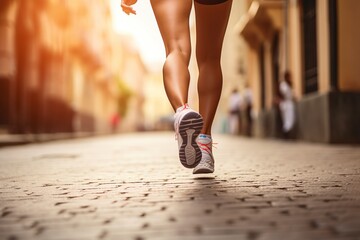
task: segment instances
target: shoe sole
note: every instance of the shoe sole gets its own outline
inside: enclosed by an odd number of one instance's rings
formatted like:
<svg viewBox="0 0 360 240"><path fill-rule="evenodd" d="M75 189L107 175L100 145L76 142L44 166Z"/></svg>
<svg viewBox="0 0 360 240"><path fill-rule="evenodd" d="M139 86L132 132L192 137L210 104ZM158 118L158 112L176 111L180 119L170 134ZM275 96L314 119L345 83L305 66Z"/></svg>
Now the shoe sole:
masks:
<svg viewBox="0 0 360 240"><path fill-rule="evenodd" d="M193 171L193 174L205 174L212 173L215 171L208 168L200 168L198 169L195 170L197 171Z"/></svg>
<svg viewBox="0 0 360 240"><path fill-rule="evenodd" d="M196 142L196 139L200 132L203 126L203 121L202 116L195 112L190 112L184 116L179 125L179 133L182 140L182 144L179 150L179 158L182 165L187 168L193 168L198 165L201 159L202 155L201 151Z"/></svg>

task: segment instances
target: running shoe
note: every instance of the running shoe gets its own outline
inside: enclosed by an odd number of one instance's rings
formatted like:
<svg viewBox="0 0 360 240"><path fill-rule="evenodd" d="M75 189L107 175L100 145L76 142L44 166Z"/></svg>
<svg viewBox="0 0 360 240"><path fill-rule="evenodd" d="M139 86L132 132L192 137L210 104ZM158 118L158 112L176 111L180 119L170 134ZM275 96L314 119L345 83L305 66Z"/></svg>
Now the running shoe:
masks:
<svg viewBox="0 0 360 240"><path fill-rule="evenodd" d="M186 104L185 105L177 109L174 118L175 137L178 141L179 153L179 158L182 165L187 168L194 168L200 162L201 158L201 151L196 141L197 138L202 128L203 124L203 120L200 114L193 110Z"/></svg>
<svg viewBox="0 0 360 240"><path fill-rule="evenodd" d="M212 152L212 145L213 145L211 137L208 136L203 134L200 134L197 140L197 143L200 148L202 153L202 157L200 163L194 168L193 173L193 174L212 173L214 172L214 160Z"/></svg>

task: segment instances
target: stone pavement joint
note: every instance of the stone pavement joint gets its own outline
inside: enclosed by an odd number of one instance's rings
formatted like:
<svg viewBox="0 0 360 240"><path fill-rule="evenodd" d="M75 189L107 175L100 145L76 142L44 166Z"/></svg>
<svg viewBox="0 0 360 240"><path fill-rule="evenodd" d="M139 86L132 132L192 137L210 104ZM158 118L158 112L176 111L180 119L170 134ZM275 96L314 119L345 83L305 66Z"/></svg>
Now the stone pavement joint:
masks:
<svg viewBox="0 0 360 240"><path fill-rule="evenodd" d="M193 175L190 169L183 168L177 158L177 146L172 133L141 133L54 142L2 148L0 152L0 239L12 240L23 239L243 239L250 240L283 239L360 239L360 148L348 146L334 146L315 144L252 139L219 135L214 138L220 144L214 151L216 170L212 175Z"/></svg>

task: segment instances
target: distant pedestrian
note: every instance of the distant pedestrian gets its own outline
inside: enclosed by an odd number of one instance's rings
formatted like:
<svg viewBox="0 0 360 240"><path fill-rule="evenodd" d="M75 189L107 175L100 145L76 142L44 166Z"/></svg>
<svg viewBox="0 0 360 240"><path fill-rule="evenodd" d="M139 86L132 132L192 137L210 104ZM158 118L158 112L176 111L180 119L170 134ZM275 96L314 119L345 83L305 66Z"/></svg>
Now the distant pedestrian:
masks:
<svg viewBox="0 0 360 240"><path fill-rule="evenodd" d="M253 111L253 96L252 91L248 84L247 84L244 90L243 96L244 102L243 100L243 104L245 108L246 119L245 130L247 136L251 136L252 134L252 129Z"/></svg>
<svg viewBox="0 0 360 240"><path fill-rule="evenodd" d="M293 97L292 84L290 77L290 73L286 72L284 75L284 79L280 82L279 86L280 98L279 106L281 114L282 122L282 127L283 133L285 138L288 138L291 130L294 128L295 122L295 106Z"/></svg>
<svg viewBox="0 0 360 240"><path fill-rule="evenodd" d="M163 78L166 93L175 112L174 118L175 122L174 126L179 149L179 158L182 165L188 168L194 168L193 174L214 172L214 159L212 151L212 143L211 129L221 94L223 76L220 63L223 41L228 22L232 4L232 0L150 0L151 5L161 34L166 52L166 58L163 70ZM192 110L188 104L188 95L190 76L188 67L191 53L191 45L189 21L193 4L196 17L196 57L199 70L198 84L199 102L199 112ZM121 7L126 14L137 14L132 5L138 0L122 0Z"/></svg>
<svg viewBox="0 0 360 240"><path fill-rule="evenodd" d="M229 99L229 107L228 105L229 111L229 132L232 134L238 134L240 133L241 125L241 114L242 100L243 102L241 95L238 91L237 89L233 89Z"/></svg>
<svg viewBox="0 0 360 240"><path fill-rule="evenodd" d="M116 112L112 114L110 118L110 122L112 133L116 133L118 131L118 127L120 122L120 118L119 113Z"/></svg>

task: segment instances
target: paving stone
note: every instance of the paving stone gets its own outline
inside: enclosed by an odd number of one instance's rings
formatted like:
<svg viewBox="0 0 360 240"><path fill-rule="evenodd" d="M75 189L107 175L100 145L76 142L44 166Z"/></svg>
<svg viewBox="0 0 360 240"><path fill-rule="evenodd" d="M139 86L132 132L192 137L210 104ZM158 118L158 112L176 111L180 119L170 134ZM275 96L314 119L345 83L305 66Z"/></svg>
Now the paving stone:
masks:
<svg viewBox="0 0 360 240"><path fill-rule="evenodd" d="M216 163L216 173L207 175L192 175L191 170L183 168L177 158L177 146L172 133L142 133L110 136L0 148L0 239L170 239L243 239L247 240L308 239L360 239L360 147L315 144L243 138L219 135L215 137L218 147L214 152Z"/></svg>

